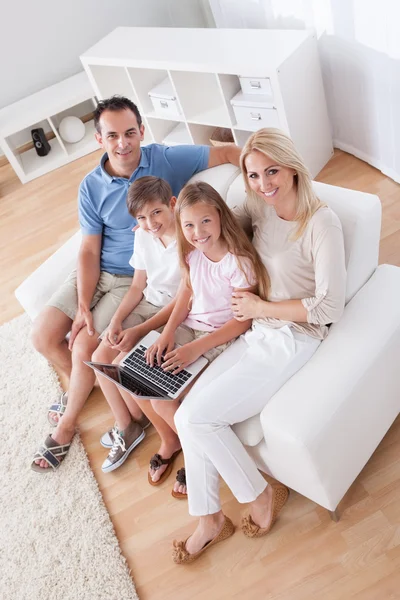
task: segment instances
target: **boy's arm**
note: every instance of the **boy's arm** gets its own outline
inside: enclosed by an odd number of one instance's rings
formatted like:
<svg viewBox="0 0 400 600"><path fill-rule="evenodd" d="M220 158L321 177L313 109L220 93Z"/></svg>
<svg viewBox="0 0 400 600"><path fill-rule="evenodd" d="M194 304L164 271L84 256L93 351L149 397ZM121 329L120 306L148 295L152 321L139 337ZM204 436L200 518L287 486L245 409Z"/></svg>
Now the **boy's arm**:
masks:
<svg viewBox="0 0 400 600"><path fill-rule="evenodd" d="M147 281L147 274L145 270L140 270L136 269L132 281L131 285L114 315L112 318L111 322L121 324L124 320L137 306L143 298L143 293L146 287Z"/></svg>

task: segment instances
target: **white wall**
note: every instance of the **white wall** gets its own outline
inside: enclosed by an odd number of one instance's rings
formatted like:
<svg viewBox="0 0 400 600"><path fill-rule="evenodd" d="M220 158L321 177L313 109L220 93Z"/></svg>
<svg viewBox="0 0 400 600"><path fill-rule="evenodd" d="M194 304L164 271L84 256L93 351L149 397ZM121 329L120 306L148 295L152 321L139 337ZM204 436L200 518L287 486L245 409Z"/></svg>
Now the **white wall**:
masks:
<svg viewBox="0 0 400 600"><path fill-rule="evenodd" d="M0 56L0 108L12 103L43 88L58 82L82 70L78 56L115 28L119 26L146 26L205 27L213 24L207 13L208 4L202 0L67 0L63 2L59 0L12 0L2 3L1 11Z"/></svg>
<svg viewBox="0 0 400 600"><path fill-rule="evenodd" d="M370 163L400 183L400 37L399 33L400 11L400 0L209 0L217 27L275 28L286 29L315 28L319 39L319 48L327 100L335 146L343 149Z"/></svg>

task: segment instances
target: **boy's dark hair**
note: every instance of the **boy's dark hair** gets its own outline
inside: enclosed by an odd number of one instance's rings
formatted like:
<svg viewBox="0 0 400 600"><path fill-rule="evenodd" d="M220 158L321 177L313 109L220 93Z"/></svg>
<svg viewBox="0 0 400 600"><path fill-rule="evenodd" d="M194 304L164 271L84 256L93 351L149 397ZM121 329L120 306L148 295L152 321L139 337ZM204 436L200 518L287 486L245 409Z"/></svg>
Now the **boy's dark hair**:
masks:
<svg viewBox="0 0 400 600"><path fill-rule="evenodd" d="M133 182L129 188L127 199L127 206L130 214L135 217L147 202L158 200L168 206L173 195L172 190L168 182L161 178L153 176L144 176Z"/></svg>
<svg viewBox="0 0 400 600"><path fill-rule="evenodd" d="M99 122L101 115L105 110L115 111L130 110L135 114L139 128L142 123L142 119L139 111L136 105L129 99L123 96L119 95L115 95L110 98L98 101L97 107L94 112L94 125L96 130L100 135L101 131Z"/></svg>

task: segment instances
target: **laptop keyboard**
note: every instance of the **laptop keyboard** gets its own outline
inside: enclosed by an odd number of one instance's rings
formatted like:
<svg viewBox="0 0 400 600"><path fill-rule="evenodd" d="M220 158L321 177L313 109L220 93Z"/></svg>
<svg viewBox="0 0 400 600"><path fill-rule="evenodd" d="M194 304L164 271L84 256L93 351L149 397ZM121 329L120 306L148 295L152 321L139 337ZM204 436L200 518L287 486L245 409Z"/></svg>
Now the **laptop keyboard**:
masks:
<svg viewBox="0 0 400 600"><path fill-rule="evenodd" d="M150 367L146 362L144 355L146 350L146 346L139 345L130 356L125 359L124 365L131 367L134 371L164 390L169 392L171 394L176 394L190 378L192 374L185 370L175 375L169 372L165 372L162 368L157 365Z"/></svg>

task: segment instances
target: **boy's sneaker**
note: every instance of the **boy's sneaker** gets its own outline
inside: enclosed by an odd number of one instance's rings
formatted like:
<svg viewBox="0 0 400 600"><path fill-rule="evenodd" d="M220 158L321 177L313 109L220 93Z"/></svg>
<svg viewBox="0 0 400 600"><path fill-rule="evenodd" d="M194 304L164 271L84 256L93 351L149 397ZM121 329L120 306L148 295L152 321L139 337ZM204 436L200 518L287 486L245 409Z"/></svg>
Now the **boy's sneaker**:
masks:
<svg viewBox="0 0 400 600"><path fill-rule="evenodd" d="M112 447L107 458L102 465L102 471L106 473L114 470L121 466L135 447L144 439L145 433L141 426L136 421L132 421L125 430L121 431L116 428L112 430L113 443Z"/></svg>
<svg viewBox="0 0 400 600"><path fill-rule="evenodd" d="M116 425L113 426L115 427L111 429L104 434L101 438L100 442L103 447L108 448L112 448L114 439L113 438L113 432L116 427ZM137 421L136 422L140 425L143 430L150 426L151 423L149 419L144 415L143 415L141 419Z"/></svg>

